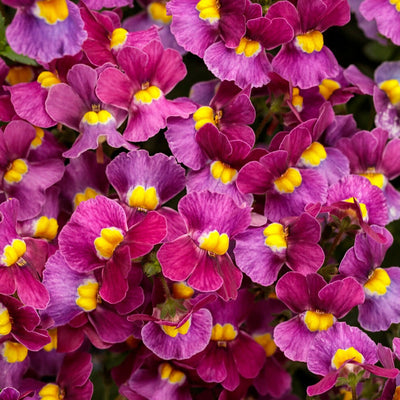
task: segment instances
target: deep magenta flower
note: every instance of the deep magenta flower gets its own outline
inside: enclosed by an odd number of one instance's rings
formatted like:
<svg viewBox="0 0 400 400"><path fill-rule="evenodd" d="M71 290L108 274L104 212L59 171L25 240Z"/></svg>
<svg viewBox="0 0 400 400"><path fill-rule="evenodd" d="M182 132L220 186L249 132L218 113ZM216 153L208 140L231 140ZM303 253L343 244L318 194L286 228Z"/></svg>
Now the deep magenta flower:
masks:
<svg viewBox="0 0 400 400"><path fill-rule="evenodd" d="M101 268L102 274L102 285L99 292L103 299L113 304L123 300L128 289L127 277L131 268L131 259L144 255L151 251L154 245L161 242L166 233L166 225L164 217L155 212L150 212L143 216L134 214L127 216L122 206L115 201L100 195L80 204L60 233L59 238L60 250L72 270L81 273L87 273ZM83 236L78 236L75 232L81 232Z"/></svg>
<svg viewBox="0 0 400 400"><path fill-rule="evenodd" d="M306 88L319 85L323 80L339 73L339 66L333 53L324 45L323 32L330 27L335 25L340 26L345 25L350 19L350 10L347 0L316 0L311 2L307 0L299 0L296 7L288 1L280 1L270 7L266 15L269 18L285 18L294 29L294 39L283 46L272 62L273 69L295 87Z"/></svg>
<svg viewBox="0 0 400 400"><path fill-rule="evenodd" d="M126 140L133 141L144 141L158 133L159 130L166 127L166 121L168 117L175 116L186 118L194 111L195 107L188 99L180 98L173 100L169 100L165 97L186 74L186 68L178 52L171 49L164 50L160 41L153 40L141 49L130 47L122 48L117 57L118 64L121 69L110 67L100 73L96 93L102 102L109 104L128 111L128 123L123 135Z"/></svg>
<svg viewBox="0 0 400 400"><path fill-rule="evenodd" d="M244 231L251 222L250 208L246 206L241 208L227 195L206 191L202 192L192 192L181 199L178 205L178 210L184 221L186 228L186 232L171 242L163 244L158 252L158 258L165 276L174 281L182 281L186 280L191 287L202 292L216 291L225 300L236 298L238 289L241 283L242 275L231 259L228 253L230 242L239 233Z"/></svg>

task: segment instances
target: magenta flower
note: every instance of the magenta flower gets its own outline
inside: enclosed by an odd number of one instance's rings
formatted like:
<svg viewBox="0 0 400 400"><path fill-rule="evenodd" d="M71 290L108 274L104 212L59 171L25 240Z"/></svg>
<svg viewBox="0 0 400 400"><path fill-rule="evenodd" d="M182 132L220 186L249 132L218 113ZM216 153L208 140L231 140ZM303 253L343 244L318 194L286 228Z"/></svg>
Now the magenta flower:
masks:
<svg viewBox="0 0 400 400"><path fill-rule="evenodd" d="M195 107L188 99L182 99L169 100L165 97L186 74L186 69L179 53L171 49L164 50L161 43L157 40L153 40L141 49L130 47L122 48L117 57L118 64L121 69L115 68L107 68L100 74L96 92L101 101L128 111L128 123L124 133L124 139L131 141L144 141L158 133L159 130L166 127L166 121L168 117L175 116L186 118L194 111Z"/></svg>
<svg viewBox="0 0 400 400"><path fill-rule="evenodd" d="M350 9L347 0L317 0L310 2L306 0L298 0L296 9L289 1L281 1L269 7L266 17L271 18L285 18L293 28L295 37L291 42L283 45L279 53L274 57L272 64L274 71L297 87L304 89L319 85L323 80L339 73L339 66L333 53L324 45L323 32L330 27L335 25L340 26L345 25L350 19Z"/></svg>
<svg viewBox="0 0 400 400"><path fill-rule="evenodd" d="M274 331L275 342L289 359L305 362L310 353L312 344L321 332L329 330L334 326L337 320L342 318L355 306L364 302L364 293L360 284L353 278L346 278L346 280L338 281L327 284L319 274L313 273L305 276L297 272L288 272L278 282L276 286L276 292L279 299L288 306L290 310L297 314L291 319L277 325ZM294 342L293 337L299 338Z"/></svg>
<svg viewBox="0 0 400 400"><path fill-rule="evenodd" d="M242 277L241 273L233 263L228 253L230 240L234 240L237 234L244 231L250 223L250 207L241 208L227 195L205 191L205 192L192 192L181 199L178 205L178 209L186 225L186 232L171 242L163 244L158 253L158 258L165 276L174 281L187 281L192 288L204 292L216 291L224 299L236 298Z"/></svg>
<svg viewBox="0 0 400 400"><path fill-rule="evenodd" d="M263 227L251 228L237 235L234 252L237 265L251 280L264 286L269 286L275 282L282 267L285 263L288 267L305 275L316 271L322 266L325 256L322 248L318 245L321 230L318 221L308 214L304 213L297 217L287 218Z"/></svg>

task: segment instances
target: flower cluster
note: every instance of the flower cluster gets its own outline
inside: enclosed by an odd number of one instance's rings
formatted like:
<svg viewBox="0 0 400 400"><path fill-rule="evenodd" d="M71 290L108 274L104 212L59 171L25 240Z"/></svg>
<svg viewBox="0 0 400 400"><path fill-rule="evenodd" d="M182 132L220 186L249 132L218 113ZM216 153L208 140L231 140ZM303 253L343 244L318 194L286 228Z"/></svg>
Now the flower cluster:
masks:
<svg viewBox="0 0 400 400"><path fill-rule="evenodd" d="M400 43L400 0L136 0L43 0L4 0L0 47L0 275L0 400L87 400L101 397L133 400L284 399L322 395L334 399L400 399L400 376L396 364L400 356L400 266L387 266L387 252L397 240L393 233L400 216L400 193L395 179L400 176L400 61L385 60L368 72L353 64L343 68L327 45L328 30L349 25L352 11L369 42L395 51ZM356 100L369 101L374 121L368 129L349 111Z"/></svg>

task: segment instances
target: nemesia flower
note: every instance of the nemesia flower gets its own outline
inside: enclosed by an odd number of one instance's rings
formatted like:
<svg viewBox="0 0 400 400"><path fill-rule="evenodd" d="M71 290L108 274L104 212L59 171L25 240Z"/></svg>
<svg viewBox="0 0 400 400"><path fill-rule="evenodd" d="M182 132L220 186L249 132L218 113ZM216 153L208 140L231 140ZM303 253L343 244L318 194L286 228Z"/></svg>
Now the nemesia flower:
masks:
<svg viewBox="0 0 400 400"><path fill-rule="evenodd" d="M219 40L209 46L204 54L204 61L210 71L217 77L222 80L234 81L239 87L243 88L249 85L253 87L260 87L268 83L270 80L268 73L272 71L271 65L265 52L265 49L269 50L274 48L293 39L293 29L284 18L276 18L270 19L262 16L262 9L260 4L255 4L248 2L244 14L246 18L246 32L236 47L228 46L223 40Z"/></svg>
<svg viewBox="0 0 400 400"><path fill-rule="evenodd" d="M323 250L318 244L320 237L320 226L317 220L303 212L299 217L286 218L263 227L251 228L237 235L234 252L236 262L239 268L255 282L267 287L275 282L282 267L285 263L290 268L303 274L315 272L322 266L325 256Z"/></svg>
<svg viewBox="0 0 400 400"><path fill-rule="evenodd" d="M167 15L166 2L163 0L138 0L138 2L144 9L144 10L130 17L126 18L123 22L123 28L131 32L147 30L153 25L157 26L159 36L164 48L170 48L176 50L182 55L186 52L182 47L178 45L174 36L171 32L170 26L172 19L172 15Z"/></svg>
<svg viewBox="0 0 400 400"><path fill-rule="evenodd" d="M80 132L80 134L70 149L63 153L63 157L77 157L85 151L91 149L96 149L105 141L112 147L118 148L124 147L130 150L134 147L123 139L117 128L122 124L126 117L126 113L118 108L106 105L99 100L95 94L95 90L97 79L97 72L89 66L82 64L77 64L71 68L67 76L67 80L68 84L61 83L50 88L48 96L46 100L46 110L56 121ZM69 102L66 108L66 98Z"/></svg>
<svg viewBox="0 0 400 400"><path fill-rule="evenodd" d="M376 113L375 122L376 126L385 129L389 134L390 138L400 137L400 116L399 111L400 99L396 89L399 85L400 79L399 68L400 64L397 60L390 62L384 62L377 68L374 74L374 79L376 83L373 94L374 103L377 114Z"/></svg>
<svg viewBox="0 0 400 400"><path fill-rule="evenodd" d="M337 323L330 329L319 334L316 338L310 350L307 362L307 366L310 371L323 377L318 383L307 388L307 395L312 396L324 393L333 387L340 376L346 376L351 372L356 373L363 369L375 375L392 378L396 377L399 372L396 368L387 369L373 365L378 361L376 344L369 338L367 334L355 327L351 327L344 323Z"/></svg>
<svg viewBox="0 0 400 400"><path fill-rule="evenodd" d="M363 286L365 294L365 301L358 306L359 310L358 319L362 328L371 331L387 330L391 324L400 322L400 311L397 300L399 295L400 287L400 271L399 267L382 268L381 265L387 250L391 246L393 239L390 233L384 228L376 226L371 227L385 237L387 242L382 244L377 242L373 239L362 232L356 236L354 246L347 251L342 260L339 267L340 274L347 276L352 276Z"/></svg>
<svg viewBox="0 0 400 400"><path fill-rule="evenodd" d="M179 400L191 400L190 388L188 380L187 371L180 365L176 365L170 362L162 362L154 360L150 360L145 366L134 371L126 382L119 387L119 392L128 399L145 399L160 400L169 398Z"/></svg>
<svg viewBox="0 0 400 400"><path fill-rule="evenodd" d="M182 306L186 311L178 310L173 318L164 319L160 318L161 314L159 308L155 308L151 317L144 315L132 315L127 318L131 321L144 318L150 321L141 329L141 337L145 346L149 348L154 354L162 359L167 360L173 359L178 360L185 360L202 351L208 344L211 336L212 324L212 316L208 309L203 307L215 298L212 296L207 296L183 301Z"/></svg>
<svg viewBox="0 0 400 400"><path fill-rule="evenodd" d="M95 153L89 151L76 158L71 159L69 163L66 167L64 176L60 184L62 190L63 206L69 211L75 209L81 202L99 195L107 195L109 190L109 184L105 172L109 160L105 158L104 163L99 163Z"/></svg>
<svg viewBox="0 0 400 400"><path fill-rule="evenodd" d="M400 143L400 139L393 139L388 142L388 132L376 127L372 132L360 131L350 138L344 138L340 140L337 145L340 150L346 155L350 162L351 173L360 175L365 177L374 185L378 187L382 190L386 200L388 209L389 222L399 218L400 216L400 194L389 181L394 179L400 175L400 167L397 156Z"/></svg>
<svg viewBox="0 0 400 400"><path fill-rule="evenodd" d="M35 130L29 123L22 121L11 121L0 134L0 170L2 175L1 190L5 192L8 197L14 197L20 201L20 207L18 217L19 220L29 219L36 216L39 212L45 201L45 190L60 180L64 172L64 166L62 161L58 159L49 159L41 161L29 162L29 155L30 147L37 134Z"/></svg>
<svg viewBox="0 0 400 400"><path fill-rule="evenodd" d="M349 215L355 218L357 223L367 232L373 234L368 226L374 224L382 226L386 225L388 221L388 215L386 201L382 191L377 187L371 184L369 180L362 176L354 175L350 175L343 178L329 188L326 202L327 206L332 208L331 212L341 215Z"/></svg>
<svg viewBox="0 0 400 400"><path fill-rule="evenodd" d="M2 372L0 375L0 388L13 387L17 387L21 386L23 376L28 369L30 364L28 350L25 346L12 340L8 340L0 344L0 367ZM0 395L3 393L3 390Z"/></svg>
<svg viewBox="0 0 400 400"><path fill-rule="evenodd" d="M281 398L284 394L290 390L292 380L290 375L284 368L282 357L273 339L273 330L272 323L275 315L283 311L286 307L278 300L271 297L266 300L262 300L255 303L246 320L246 325L248 332L264 349L266 356L265 362L259 374L254 381L254 386L260 395L270 394L273 398Z"/></svg>
<svg viewBox="0 0 400 400"><path fill-rule="evenodd" d="M0 247L2 254L0 261L0 294L11 295L17 291L19 299L26 305L34 307L38 309L44 309L49 301L49 295L46 289L43 285L40 280L47 255L48 246L46 242L29 238L22 238L17 234L16 225L19 201L15 199L10 199L0 204L1 221L0 222Z"/></svg>
<svg viewBox="0 0 400 400"><path fill-rule="evenodd" d="M80 204L60 233L59 238L60 250L70 268L79 273L86 273L101 268L102 274L102 285L99 291L101 298L113 304L117 303L123 300L128 289L127 277L131 268L131 259L144 255L151 251L154 245L161 242L166 233L166 226L164 217L155 212L148 212L144 218L128 218L123 208L115 201L99 195ZM75 232L81 232L84 236L77 236Z"/></svg>
<svg viewBox="0 0 400 400"><path fill-rule="evenodd" d="M241 378L255 378L261 370L265 360L265 352L262 346L240 327L244 321L252 304L253 296L246 289L242 289L238 293L237 299L228 302L218 299L206 307L210 309L213 319L213 325L210 343L204 351L197 356L199 362L195 361L196 370L200 377L206 382L217 382L230 391L235 389L239 386Z"/></svg>
<svg viewBox="0 0 400 400"><path fill-rule="evenodd" d="M185 185L185 172L183 168L178 165L174 157L168 157L160 152L151 157L144 149L127 153L122 153L113 159L107 167L106 173L110 183L117 192L121 201L129 206L142 211L149 211L157 209L184 189Z"/></svg>
<svg viewBox="0 0 400 400"><path fill-rule="evenodd" d="M34 308L29 306L26 306L18 300L10 296L0 295L0 320L1 324L0 328L1 340L2 343L10 339L19 343L26 347L28 349L34 351L38 351L50 342L50 338L46 330L39 327L40 322L40 318Z"/></svg>
<svg viewBox="0 0 400 400"><path fill-rule="evenodd" d="M119 51L126 46L131 46L141 48L146 45L149 41L159 38L156 27L135 33L131 33L121 27L120 17L117 13L110 11L103 13L94 11L84 6L81 9L81 15L85 25L85 29L88 33L88 37L83 44L82 48L92 64L97 66L101 66L107 63L117 65L116 57Z"/></svg>
<svg viewBox="0 0 400 400"><path fill-rule="evenodd" d="M178 210L186 225L186 232L173 241L163 244L157 254L164 275L174 281L186 281L194 289L204 292L216 291L225 300L235 298L243 275L233 263L228 253L230 241L234 239L237 234L244 231L251 222L250 208L246 207L240 208L229 196L205 191L203 192L192 192L183 197L178 204Z"/></svg>
<svg viewBox="0 0 400 400"><path fill-rule="evenodd" d="M169 101L165 97L186 74L186 69L179 53L171 49L164 50L161 43L157 40L153 40L141 49L130 47L122 48L117 57L118 65L124 72L117 68L110 67L100 73L96 93L102 102L128 111L128 122L123 135L126 140L133 141L144 141L158 133L159 130L166 127L166 118L173 116L179 116L185 118L194 110L194 106L189 100L181 98Z"/></svg>
<svg viewBox="0 0 400 400"><path fill-rule="evenodd" d="M262 156L258 161L249 161L239 172L237 183L239 190L244 193L262 194L266 195L264 214L271 222L277 222L284 217L300 215L307 204L316 201L324 201L326 195L327 183L324 177L316 171L312 169L297 168L296 166L303 153L312 142L311 135L303 129L298 129L293 131L283 139L279 149Z"/></svg>
<svg viewBox="0 0 400 400"><path fill-rule="evenodd" d="M384 36L392 40L396 45L400 45L400 30L397 25L400 21L400 7L395 0L386 1L382 0L363 0L359 6L359 10L362 16L368 21L375 20L376 22L378 32Z"/></svg>
<svg viewBox="0 0 400 400"><path fill-rule="evenodd" d="M284 44L279 52L272 61L273 70L292 83L292 85L303 89L319 85L323 80L339 73L339 67L334 55L324 44L323 32L330 27L336 25L345 25L350 19L350 10L347 0L334 1L330 0L318 0L311 2L304 0L298 0L296 9L289 1L280 1L269 8L266 17L271 19L276 18L285 18L293 28L295 37L291 42Z"/></svg>
<svg viewBox="0 0 400 400"><path fill-rule="evenodd" d="M51 318L54 327L61 327L71 322L71 327L80 328L80 345L83 340L83 334L87 335L94 345L100 348L110 347L112 343L118 343L127 339L132 333L133 325L124 314L119 312L118 305L112 305L103 299L100 292L104 280L96 278L95 273L91 272L78 272L71 269L60 252L58 251L47 260L44 276L44 283L50 294L50 302L44 313L45 318ZM130 312L142 304L143 300L143 293L138 293L130 299Z"/></svg>
<svg viewBox="0 0 400 400"><path fill-rule="evenodd" d="M275 343L284 353L286 357L296 361L306 361L311 352L310 348L320 333L331 329L336 323L337 319L343 318L355 305L361 304L364 300L364 295L362 287L353 277L327 284L319 274L313 273L305 276L297 272L287 272L278 282L276 286L277 297L284 303L296 314L292 319L281 323L275 327L274 334Z"/></svg>
<svg viewBox="0 0 400 400"><path fill-rule="evenodd" d="M126 6L133 7L133 0L84 0L85 4L91 9L92 9L96 10L104 8L111 8L122 7Z"/></svg>
<svg viewBox="0 0 400 400"><path fill-rule="evenodd" d="M23 54L42 62L49 62L56 58L60 58L66 55L73 55L79 52L82 44L87 37L87 33L83 29L83 22L80 15L78 6L68 0L46 2L31 0L8 0L4 3L18 9L17 12L11 23L6 30L6 34L7 40L11 47L16 53Z"/></svg>
<svg viewBox="0 0 400 400"><path fill-rule="evenodd" d="M246 5L246 0L212 0L211 2L203 0L172 0L167 3L167 13L172 15L171 31L175 36L177 43L187 51L194 53L200 57L204 57L204 53L207 48L220 37L221 37L228 47L237 47L246 30L244 13Z"/></svg>
<svg viewBox="0 0 400 400"><path fill-rule="evenodd" d="M89 378L93 367L90 353L76 352L74 353L66 354L63 359L62 363L55 380L45 384L41 384L37 391L40 399L61 397L67 400L80 399L85 400L89 400L92 398L93 390L93 385Z"/></svg>

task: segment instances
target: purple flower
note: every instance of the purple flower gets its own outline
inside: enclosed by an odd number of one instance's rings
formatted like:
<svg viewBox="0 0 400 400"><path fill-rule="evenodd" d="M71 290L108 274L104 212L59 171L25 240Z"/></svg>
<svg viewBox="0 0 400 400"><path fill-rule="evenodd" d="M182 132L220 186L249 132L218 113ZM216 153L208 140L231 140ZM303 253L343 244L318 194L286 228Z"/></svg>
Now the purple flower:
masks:
<svg viewBox="0 0 400 400"><path fill-rule="evenodd" d="M82 44L87 37L87 33L83 28L83 22L80 15L78 6L68 0L63 0L56 3L31 0L8 0L5 3L17 9L17 13L11 23L7 28L6 33L7 40L11 47L16 53L23 54L42 62L49 62L56 58L60 58L66 55L74 55L80 51Z"/></svg>
<svg viewBox="0 0 400 400"><path fill-rule="evenodd" d="M244 231L250 223L250 209L246 207L240 208L229 196L206 191L204 192L192 192L181 199L178 205L178 209L186 225L186 232L171 242L163 244L158 253L158 258L165 276L174 281L182 281L186 280L191 287L202 292L208 292L215 291L225 299L236 298L238 288L241 282L242 274L233 263L228 253L230 241L234 239L237 234Z"/></svg>
<svg viewBox="0 0 400 400"><path fill-rule="evenodd" d="M297 217L286 218L278 222L272 223L263 227L251 228L244 232L237 235L236 240L236 245L234 251L236 262L239 268L255 282L264 286L268 286L274 283L282 266L286 263L289 268L304 274L315 272L322 266L325 257L322 249L318 244L320 237L320 226L317 220L308 214L304 213Z"/></svg>
<svg viewBox="0 0 400 400"><path fill-rule="evenodd" d="M364 295L361 285L353 278L327 284L321 276L315 273L305 276L297 272L288 272L277 282L276 292L279 299L289 307L296 315L288 321L282 322L275 328L274 333L275 342L288 358L298 361L306 361L310 353L312 344L321 332L331 329L338 319L342 318L356 305L361 304L364 300Z"/></svg>
<svg viewBox="0 0 400 400"><path fill-rule="evenodd" d="M350 372L357 373L363 369L375 375L392 378L396 377L399 372L396 368L387 369L373 365L378 361L376 344L369 338L367 334L355 327L351 327L344 323L337 323L330 329L319 334L316 338L310 350L307 362L307 366L310 371L323 377L318 383L307 388L307 395L314 396L324 393L333 387L340 375L346 377Z"/></svg>

